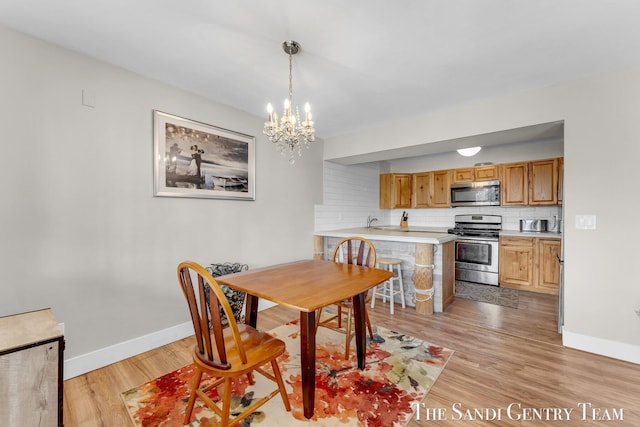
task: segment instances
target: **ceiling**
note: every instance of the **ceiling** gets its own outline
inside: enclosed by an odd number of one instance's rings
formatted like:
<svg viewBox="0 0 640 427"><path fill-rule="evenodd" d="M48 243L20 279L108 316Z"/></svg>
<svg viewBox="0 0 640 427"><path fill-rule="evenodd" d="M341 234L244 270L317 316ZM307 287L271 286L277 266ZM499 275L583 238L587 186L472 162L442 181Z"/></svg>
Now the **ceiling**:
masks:
<svg viewBox="0 0 640 427"><path fill-rule="evenodd" d="M294 103L310 102L320 139L349 134L365 128L481 99L542 87L640 63L640 0L405 0L399 3L386 0L235 0L231 1L199 0L0 0L0 24L132 71L196 93L255 115L266 117L266 102L279 106L288 93L288 59L280 44L289 38L298 41L303 49L294 58Z"/></svg>

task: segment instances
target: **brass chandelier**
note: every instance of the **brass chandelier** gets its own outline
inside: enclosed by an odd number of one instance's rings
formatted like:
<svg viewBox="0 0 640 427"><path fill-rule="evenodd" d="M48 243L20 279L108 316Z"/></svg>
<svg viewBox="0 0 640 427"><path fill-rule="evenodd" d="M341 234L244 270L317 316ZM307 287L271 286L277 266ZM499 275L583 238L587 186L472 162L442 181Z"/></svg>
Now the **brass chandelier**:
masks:
<svg viewBox="0 0 640 427"><path fill-rule="evenodd" d="M272 143L276 145L276 149L285 157L288 153L290 165L295 163L294 153L302 156L302 148L309 148L310 143L315 140L315 131L309 103L306 103L304 109L305 113L304 120L301 121L298 107L293 107L292 68L292 57L300 51L300 44L295 41L289 40L282 43L283 50L289 55L289 92L288 97L284 102L284 111L279 121L278 116L270 103L267 105L268 119L265 123L263 132Z"/></svg>

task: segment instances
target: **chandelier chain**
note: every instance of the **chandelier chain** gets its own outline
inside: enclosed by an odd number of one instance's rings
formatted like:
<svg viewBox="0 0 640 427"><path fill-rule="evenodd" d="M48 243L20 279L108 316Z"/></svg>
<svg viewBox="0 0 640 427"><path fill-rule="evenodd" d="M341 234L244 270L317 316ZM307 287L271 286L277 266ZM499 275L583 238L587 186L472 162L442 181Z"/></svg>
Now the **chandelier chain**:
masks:
<svg viewBox="0 0 640 427"><path fill-rule="evenodd" d="M293 107L293 96L292 75L292 54L290 50L289 53L289 103L291 107L292 109Z"/></svg>

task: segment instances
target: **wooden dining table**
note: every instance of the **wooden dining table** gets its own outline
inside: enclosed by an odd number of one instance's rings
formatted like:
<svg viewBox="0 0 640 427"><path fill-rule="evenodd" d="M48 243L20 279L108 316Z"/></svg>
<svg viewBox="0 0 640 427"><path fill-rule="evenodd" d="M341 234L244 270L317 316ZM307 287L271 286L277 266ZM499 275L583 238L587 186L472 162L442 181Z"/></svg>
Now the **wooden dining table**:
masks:
<svg viewBox="0 0 640 427"><path fill-rule="evenodd" d="M387 270L321 260L304 260L240 272L215 278L219 283L247 293L245 322L255 328L257 322L259 298L300 311L300 331L301 373L304 414L306 418L312 418L314 411L316 364L315 345L315 316L318 309L344 299L352 298L355 322L357 364L359 369L364 369L366 341L365 326L365 294L368 289L389 279L392 273Z"/></svg>

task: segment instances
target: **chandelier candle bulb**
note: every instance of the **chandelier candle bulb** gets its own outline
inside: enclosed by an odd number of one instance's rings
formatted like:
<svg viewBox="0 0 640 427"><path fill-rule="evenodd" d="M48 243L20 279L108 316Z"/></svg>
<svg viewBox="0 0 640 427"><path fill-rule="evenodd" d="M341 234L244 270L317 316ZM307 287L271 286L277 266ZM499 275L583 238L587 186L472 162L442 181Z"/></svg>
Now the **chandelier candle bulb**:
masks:
<svg viewBox="0 0 640 427"><path fill-rule="evenodd" d="M273 108L271 104L272 103L268 103L267 105L268 117L270 123L273 123Z"/></svg>

